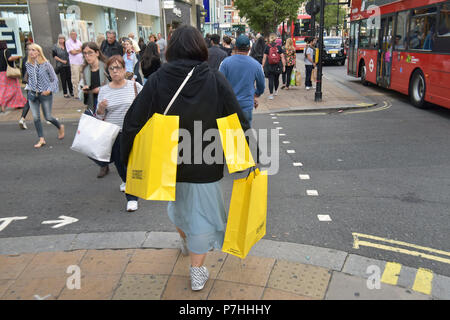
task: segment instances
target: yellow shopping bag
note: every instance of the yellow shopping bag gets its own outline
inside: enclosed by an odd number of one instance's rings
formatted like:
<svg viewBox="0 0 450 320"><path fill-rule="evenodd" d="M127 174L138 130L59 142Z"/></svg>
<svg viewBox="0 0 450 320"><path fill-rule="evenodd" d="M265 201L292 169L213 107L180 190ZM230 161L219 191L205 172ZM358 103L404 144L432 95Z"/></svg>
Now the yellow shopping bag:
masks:
<svg viewBox="0 0 450 320"><path fill-rule="evenodd" d="M178 148L179 132L179 116L174 115L166 116L167 113L181 91L195 70L195 66L188 74L169 103L165 110L164 115L156 113L149 119L145 125L136 136L134 140L132 149L130 153L127 169L126 186L125 192L143 199L148 200L175 201L175 194L177 167Z"/></svg>
<svg viewBox="0 0 450 320"><path fill-rule="evenodd" d="M242 171L254 166L256 166L251 153L238 117L236 113L229 116L217 119L218 128L226 161L228 168L230 174L238 171Z"/></svg>
<svg viewBox="0 0 450 320"><path fill-rule="evenodd" d="M267 171L260 172L257 168L255 171L250 173L248 177L234 181L229 212L228 219L222 251L229 253L243 259L245 258L250 250L266 233L267 203L267 194L268 178Z"/></svg>
<svg viewBox="0 0 450 320"><path fill-rule="evenodd" d="M177 168L177 158L179 130L179 116L169 116L155 113L148 121L136 136L133 145L129 158L127 169L126 188L125 192L143 199L150 200L175 201L175 192Z"/></svg>

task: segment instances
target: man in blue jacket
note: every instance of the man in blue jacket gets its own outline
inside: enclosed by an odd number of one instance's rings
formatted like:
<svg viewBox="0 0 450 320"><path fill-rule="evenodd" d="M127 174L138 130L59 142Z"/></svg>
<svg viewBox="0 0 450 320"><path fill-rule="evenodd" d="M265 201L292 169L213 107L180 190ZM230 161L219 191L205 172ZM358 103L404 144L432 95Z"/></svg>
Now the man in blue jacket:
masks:
<svg viewBox="0 0 450 320"><path fill-rule="evenodd" d="M253 108L258 106L257 105L256 97L258 97L264 92L265 86L265 79L263 70L261 64L259 64L257 60L247 55L250 49L250 41L248 37L244 35L240 35L236 40L235 50L233 55L224 59L218 70L223 73L231 85L244 114L251 125ZM255 87L255 81L256 83L256 90Z"/></svg>

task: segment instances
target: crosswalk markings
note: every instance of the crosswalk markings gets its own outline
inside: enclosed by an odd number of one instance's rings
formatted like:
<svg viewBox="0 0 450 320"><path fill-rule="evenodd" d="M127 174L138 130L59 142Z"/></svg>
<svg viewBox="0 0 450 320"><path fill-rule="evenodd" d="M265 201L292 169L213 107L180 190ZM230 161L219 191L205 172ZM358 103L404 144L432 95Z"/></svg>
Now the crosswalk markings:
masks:
<svg viewBox="0 0 450 320"><path fill-rule="evenodd" d="M430 270L423 268L419 268L417 272L414 284L412 289L417 292L423 293L429 295L431 294L432 288L433 272Z"/></svg>
<svg viewBox="0 0 450 320"><path fill-rule="evenodd" d="M311 177L307 174L300 174L299 177L301 180L309 180L310 178Z"/></svg>
<svg viewBox="0 0 450 320"><path fill-rule="evenodd" d="M387 262L381 280L381 282L388 284L395 285L397 284L401 269L401 264L392 262Z"/></svg>
<svg viewBox="0 0 450 320"><path fill-rule="evenodd" d="M298 167L300 167L304 165L300 162L295 162L294 161L293 166Z"/></svg>
<svg viewBox="0 0 450 320"><path fill-rule="evenodd" d="M306 191L307 195L312 196L317 196L319 195L317 190L308 190Z"/></svg>

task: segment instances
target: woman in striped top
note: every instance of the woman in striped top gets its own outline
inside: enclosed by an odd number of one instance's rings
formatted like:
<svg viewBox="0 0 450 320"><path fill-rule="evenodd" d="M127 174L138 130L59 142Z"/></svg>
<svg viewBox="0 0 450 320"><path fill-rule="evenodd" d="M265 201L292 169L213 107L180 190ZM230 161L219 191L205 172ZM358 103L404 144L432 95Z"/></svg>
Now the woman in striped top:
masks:
<svg viewBox="0 0 450 320"><path fill-rule="evenodd" d="M39 142L33 146L39 148L46 144L43 134L42 124L40 118L40 108L41 104L45 119L50 122L58 128L58 139L64 139L64 125L60 124L51 114L53 99L52 93L58 92L59 86L58 79L51 64L49 62L44 55L41 47L34 43L29 46L29 53L28 60L26 64L26 68L29 76L28 83L26 87L28 91L28 99L33 116L35 125L39 138Z"/></svg>
<svg viewBox="0 0 450 320"><path fill-rule="evenodd" d="M106 65L111 77L112 82L100 88L98 99L97 114L97 118L117 125L122 128L125 115L140 90L141 92L142 86L133 80L125 80L126 68L124 58L118 55L110 57ZM122 132L120 132L115 141L111 153L111 163L113 161L123 182L119 189L125 192L126 174L126 167L120 158L120 143ZM126 194L127 201L127 212L135 212L138 208L138 198L132 195Z"/></svg>

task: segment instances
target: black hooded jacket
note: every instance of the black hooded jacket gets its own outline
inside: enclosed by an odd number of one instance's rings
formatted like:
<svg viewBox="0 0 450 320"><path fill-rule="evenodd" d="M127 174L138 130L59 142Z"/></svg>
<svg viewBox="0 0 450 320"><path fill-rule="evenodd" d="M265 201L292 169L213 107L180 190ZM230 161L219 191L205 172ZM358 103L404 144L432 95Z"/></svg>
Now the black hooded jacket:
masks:
<svg viewBox="0 0 450 320"><path fill-rule="evenodd" d="M208 183L220 180L223 176L224 164L206 164L203 158L201 164L194 164L195 154L194 145L194 121L202 121L202 138L205 131L209 129L217 129L216 119L237 113L244 132L250 127L241 109L231 86L223 75L218 71L211 71L207 62L187 60L177 60L163 65L149 77L147 82L129 109L124 119L121 141L121 160L127 164L135 136L151 117L155 113L163 114L165 109L187 75L195 65L195 71L175 101L167 115L180 115L180 129L187 129L191 135L191 164L180 163L177 168L177 182L202 183ZM211 141L203 142L202 152L209 145Z"/></svg>

